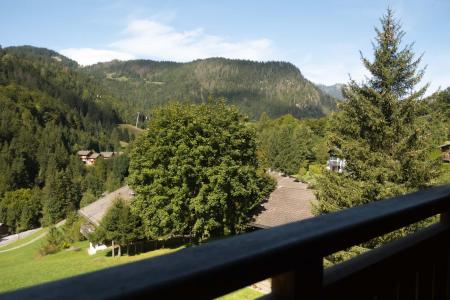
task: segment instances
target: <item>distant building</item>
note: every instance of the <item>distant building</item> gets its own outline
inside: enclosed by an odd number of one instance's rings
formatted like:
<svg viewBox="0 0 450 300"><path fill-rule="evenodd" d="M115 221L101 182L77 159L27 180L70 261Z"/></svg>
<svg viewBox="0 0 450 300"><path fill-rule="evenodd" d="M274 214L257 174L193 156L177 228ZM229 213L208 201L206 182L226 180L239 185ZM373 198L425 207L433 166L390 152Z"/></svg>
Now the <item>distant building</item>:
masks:
<svg viewBox="0 0 450 300"><path fill-rule="evenodd" d="M89 155L90 155L94 152L91 150L81 150L77 152L77 155L79 158L81 160L86 164L88 160Z"/></svg>
<svg viewBox="0 0 450 300"><path fill-rule="evenodd" d="M92 150L81 150L77 152L77 155L81 161L82 161L87 165L94 165L97 159L101 158L105 159L109 159L115 156L117 156L123 154L123 152L102 152L98 153Z"/></svg>
<svg viewBox="0 0 450 300"><path fill-rule="evenodd" d="M327 162L327 170L333 171L336 172L341 173L344 171L346 163L345 159L342 159L338 157L332 156L331 155Z"/></svg>
<svg viewBox="0 0 450 300"><path fill-rule="evenodd" d="M442 160L445 162L450 162L450 141L448 141L443 144L439 146L441 150L442 154Z"/></svg>
<svg viewBox="0 0 450 300"><path fill-rule="evenodd" d="M95 152L91 153L87 158L86 165L94 165L96 161L100 156L100 154Z"/></svg>

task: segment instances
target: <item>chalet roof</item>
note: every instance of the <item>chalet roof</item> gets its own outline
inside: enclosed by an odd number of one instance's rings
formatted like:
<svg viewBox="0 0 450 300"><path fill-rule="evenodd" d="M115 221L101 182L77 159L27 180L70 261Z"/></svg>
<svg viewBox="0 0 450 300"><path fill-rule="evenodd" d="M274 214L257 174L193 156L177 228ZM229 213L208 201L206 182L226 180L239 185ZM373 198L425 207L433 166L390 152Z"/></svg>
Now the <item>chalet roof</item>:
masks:
<svg viewBox="0 0 450 300"><path fill-rule="evenodd" d="M99 157L101 155L99 153L93 152L92 154L87 157L90 159L95 159Z"/></svg>
<svg viewBox="0 0 450 300"><path fill-rule="evenodd" d="M450 141L446 141L446 142L438 147L442 148L450 146Z"/></svg>
<svg viewBox="0 0 450 300"><path fill-rule="evenodd" d="M94 202L82 208L77 212L95 226L99 225L103 217L114 202L118 198L120 198L127 202L133 197L134 193L128 186L124 186L108 194Z"/></svg>
<svg viewBox="0 0 450 300"><path fill-rule="evenodd" d="M94 151L88 150L81 150L77 152L77 155L80 156L86 156L92 153Z"/></svg>
<svg viewBox="0 0 450 300"><path fill-rule="evenodd" d="M311 208L311 201L316 200L312 190L308 189L306 184L294 181L294 179L289 177L284 177L279 174L271 173L271 174L277 181L277 188L272 193L267 201L263 203L254 216L254 220L250 225L261 228L268 228L306 219L312 217Z"/></svg>
<svg viewBox="0 0 450 300"><path fill-rule="evenodd" d="M116 154L118 152L100 152L100 155L105 158L110 158Z"/></svg>

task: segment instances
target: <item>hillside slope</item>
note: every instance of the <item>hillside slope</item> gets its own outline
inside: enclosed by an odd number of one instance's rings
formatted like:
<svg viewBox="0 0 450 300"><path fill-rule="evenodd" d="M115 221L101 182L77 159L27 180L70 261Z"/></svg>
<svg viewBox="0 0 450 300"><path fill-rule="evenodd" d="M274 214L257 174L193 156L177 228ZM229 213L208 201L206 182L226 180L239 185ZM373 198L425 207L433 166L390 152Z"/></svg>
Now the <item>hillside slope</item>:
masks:
<svg viewBox="0 0 450 300"><path fill-rule="evenodd" d="M79 73L77 63L66 58L51 50L26 46L0 49L0 197L7 191L45 185L47 178L53 178L57 172L66 170L73 163L74 153L82 148L101 150L113 149L112 132L121 121L119 114L110 103L120 102L106 95L103 99L111 102L97 101L97 89L84 75Z"/></svg>
<svg viewBox="0 0 450 300"><path fill-rule="evenodd" d="M97 64L81 69L94 80L98 80L104 87L116 97L125 102L127 107L134 108L133 112L129 111L126 121L130 122L137 111L146 111L153 107L171 100L179 100L195 102L205 101L211 95L215 97L223 97L254 119L258 119L262 112L266 112L270 116L275 117L290 113L297 117L317 117L322 116L335 109L335 99L323 92L308 80L304 78L299 69L290 63L280 62L258 62L243 60L233 60L221 58L209 58L186 63L160 62L148 60L116 61Z"/></svg>

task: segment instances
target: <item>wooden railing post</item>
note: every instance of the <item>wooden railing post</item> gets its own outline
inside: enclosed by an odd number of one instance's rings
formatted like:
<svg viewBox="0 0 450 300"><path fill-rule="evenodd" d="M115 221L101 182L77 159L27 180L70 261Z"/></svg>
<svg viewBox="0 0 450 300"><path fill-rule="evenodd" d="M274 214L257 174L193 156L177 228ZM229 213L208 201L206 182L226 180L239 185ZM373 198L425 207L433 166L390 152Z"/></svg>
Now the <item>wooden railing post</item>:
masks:
<svg viewBox="0 0 450 300"><path fill-rule="evenodd" d="M320 258L312 258L306 262L302 262L301 264L296 264L295 269L292 271L278 275L272 278L272 297L275 299L297 299L316 300L321 299L321 295L323 279L323 260L321 256Z"/></svg>
<svg viewBox="0 0 450 300"><path fill-rule="evenodd" d="M441 274L436 275L441 276L445 277L441 279L445 286L444 285L442 293L444 294L444 299L450 300L450 254L446 254L442 259L441 264ZM440 213L440 222L446 225L450 225L450 212Z"/></svg>

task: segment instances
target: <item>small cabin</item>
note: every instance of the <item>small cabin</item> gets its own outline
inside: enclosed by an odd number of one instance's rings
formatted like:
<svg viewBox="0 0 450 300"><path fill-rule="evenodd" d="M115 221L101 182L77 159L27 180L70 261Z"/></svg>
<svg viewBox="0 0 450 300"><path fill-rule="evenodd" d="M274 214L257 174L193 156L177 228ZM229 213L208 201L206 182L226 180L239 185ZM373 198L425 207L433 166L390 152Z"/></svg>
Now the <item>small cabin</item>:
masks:
<svg viewBox="0 0 450 300"><path fill-rule="evenodd" d="M94 152L90 154L87 158L86 165L94 165L96 161L101 155L98 153Z"/></svg>
<svg viewBox="0 0 450 300"><path fill-rule="evenodd" d="M445 162L449 162L450 164L450 141L448 141L438 147L441 149L442 156L442 160Z"/></svg>
<svg viewBox="0 0 450 300"><path fill-rule="evenodd" d="M77 152L77 155L81 161L82 161L86 164L88 160L88 157L94 152L91 150L81 150Z"/></svg>
<svg viewBox="0 0 450 300"><path fill-rule="evenodd" d="M123 155L123 152L113 152L115 151L109 152L108 151L97 153L96 151L90 150L81 150L77 152L77 155L81 161L82 161L87 165L94 165L97 159L101 158L104 159L109 159L119 155Z"/></svg>

